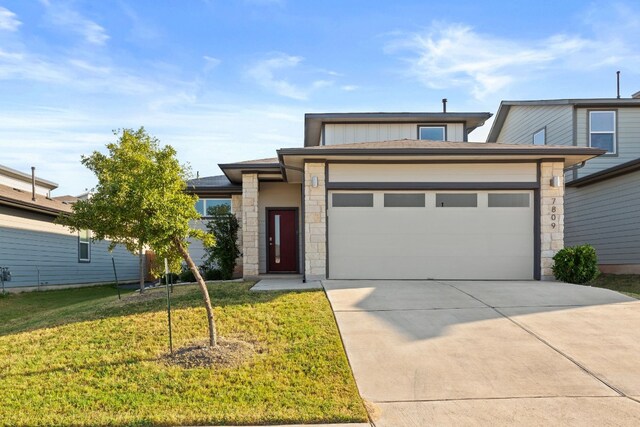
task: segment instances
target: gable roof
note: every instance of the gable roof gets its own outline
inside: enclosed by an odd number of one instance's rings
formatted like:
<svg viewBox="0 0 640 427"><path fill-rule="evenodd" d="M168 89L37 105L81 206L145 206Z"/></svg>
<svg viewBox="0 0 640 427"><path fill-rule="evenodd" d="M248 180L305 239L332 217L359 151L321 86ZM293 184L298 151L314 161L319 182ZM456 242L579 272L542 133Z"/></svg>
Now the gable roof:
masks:
<svg viewBox="0 0 640 427"><path fill-rule="evenodd" d="M20 190L4 185L0 185L0 204L17 208L34 211L50 215L56 216L60 213L67 212L72 212L72 207L73 202L56 199L49 198L38 194L35 201L32 200L32 193L26 191ZM72 197L70 196L62 196L65 197Z"/></svg>
<svg viewBox="0 0 640 427"><path fill-rule="evenodd" d="M635 159L591 174L571 181L566 183L566 187L581 187L596 183L640 170L640 159Z"/></svg>
<svg viewBox="0 0 640 427"><path fill-rule="evenodd" d="M305 122L304 147L315 146L320 139L323 124L332 123L385 123L404 122L427 123L441 123L464 122L468 133L483 125L486 120L490 118L493 114L486 112L446 112L370 112L363 113L309 113L305 114Z"/></svg>
<svg viewBox="0 0 640 427"><path fill-rule="evenodd" d="M522 101L506 100L501 102L497 112L493 123L486 140L488 142L496 142L501 131L507 116L512 106L562 106L562 105L587 108L588 107L604 108L613 107L640 107L640 99L636 98L586 98L582 99L561 99L539 100L526 100Z"/></svg>

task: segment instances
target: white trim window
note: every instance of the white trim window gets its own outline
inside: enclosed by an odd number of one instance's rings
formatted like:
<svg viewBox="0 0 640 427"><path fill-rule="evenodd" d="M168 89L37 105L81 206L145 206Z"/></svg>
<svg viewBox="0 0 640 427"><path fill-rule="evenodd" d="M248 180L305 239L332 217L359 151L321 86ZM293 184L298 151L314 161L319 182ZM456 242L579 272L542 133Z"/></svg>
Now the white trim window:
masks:
<svg viewBox="0 0 640 427"><path fill-rule="evenodd" d="M542 128L534 133L533 136L533 145L546 145L546 128Z"/></svg>
<svg viewBox="0 0 640 427"><path fill-rule="evenodd" d="M78 261L80 262L87 263L91 262L91 234L90 230L79 230L78 235Z"/></svg>
<svg viewBox="0 0 640 427"><path fill-rule="evenodd" d="M418 139L423 140L442 141L446 140L446 126L418 126Z"/></svg>
<svg viewBox="0 0 640 427"><path fill-rule="evenodd" d="M200 216L204 218L210 217L207 212L209 208L216 206L225 205L229 206L231 212L231 200L223 198L201 198L196 201L195 207Z"/></svg>
<svg viewBox="0 0 640 427"><path fill-rule="evenodd" d="M589 147L598 148L606 150L608 154L616 154L616 111L589 111Z"/></svg>

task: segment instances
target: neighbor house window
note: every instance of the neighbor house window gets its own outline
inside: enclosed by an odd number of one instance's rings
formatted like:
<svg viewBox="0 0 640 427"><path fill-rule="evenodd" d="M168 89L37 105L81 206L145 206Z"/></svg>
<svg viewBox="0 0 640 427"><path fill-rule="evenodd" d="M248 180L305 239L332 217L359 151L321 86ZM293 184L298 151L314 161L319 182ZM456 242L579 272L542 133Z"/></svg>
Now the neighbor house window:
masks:
<svg viewBox="0 0 640 427"><path fill-rule="evenodd" d="M477 193L436 193L436 207L477 207Z"/></svg>
<svg viewBox="0 0 640 427"><path fill-rule="evenodd" d="M445 141L446 137L446 130L445 126L418 126L418 139L423 140L441 141Z"/></svg>
<svg viewBox="0 0 640 427"><path fill-rule="evenodd" d="M91 235L89 230L80 230L78 240L78 258L79 262L91 262Z"/></svg>
<svg viewBox="0 0 640 427"><path fill-rule="evenodd" d="M608 154L615 154L616 150L616 139L615 124L616 120L615 111L589 111L589 146L606 150Z"/></svg>
<svg viewBox="0 0 640 427"><path fill-rule="evenodd" d="M209 217L208 209L215 206L226 205L231 208L231 199L204 199L202 198L197 201L195 206L197 210L201 217Z"/></svg>
<svg viewBox="0 0 640 427"><path fill-rule="evenodd" d="M533 134L533 144L536 145L545 145L546 143L546 128L543 128Z"/></svg>

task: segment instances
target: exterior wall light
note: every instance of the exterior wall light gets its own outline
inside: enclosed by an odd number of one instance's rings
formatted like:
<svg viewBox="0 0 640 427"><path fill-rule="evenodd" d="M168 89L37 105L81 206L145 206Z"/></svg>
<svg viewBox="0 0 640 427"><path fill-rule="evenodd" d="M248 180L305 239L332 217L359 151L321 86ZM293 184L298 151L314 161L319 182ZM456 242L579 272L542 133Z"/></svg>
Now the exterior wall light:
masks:
<svg viewBox="0 0 640 427"><path fill-rule="evenodd" d="M553 176L551 180L551 186L554 187L560 187L562 184L562 177L560 176Z"/></svg>
<svg viewBox="0 0 640 427"><path fill-rule="evenodd" d="M316 176L312 176L311 183L312 187L314 188L318 187L318 177Z"/></svg>

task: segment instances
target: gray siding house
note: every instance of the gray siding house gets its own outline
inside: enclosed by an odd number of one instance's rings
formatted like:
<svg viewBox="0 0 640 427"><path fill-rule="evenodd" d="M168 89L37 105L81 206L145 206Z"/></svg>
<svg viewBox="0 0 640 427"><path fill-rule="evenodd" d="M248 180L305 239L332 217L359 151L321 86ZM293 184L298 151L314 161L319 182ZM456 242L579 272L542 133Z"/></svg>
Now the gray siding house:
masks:
<svg viewBox="0 0 640 427"><path fill-rule="evenodd" d="M640 93L636 93L632 98L571 99L525 101L502 101L486 142L563 146L591 147L605 149L606 153L577 167L569 168L565 171L566 190L565 209L565 244L569 246L587 243L592 244L597 250L601 271L616 273L640 273Z"/></svg>
<svg viewBox="0 0 640 427"><path fill-rule="evenodd" d="M109 241L92 241L90 230L73 234L68 228L54 223L55 218L62 212L71 212L71 204L78 199L71 196L51 197L51 191L57 188L57 184L0 165L0 267L7 267L11 273L11 281L5 283L6 289L27 290L60 286L105 283L114 282L112 258L115 262L119 281L134 281L138 279L138 258L130 253L123 247L117 246L111 254L108 250Z"/></svg>

